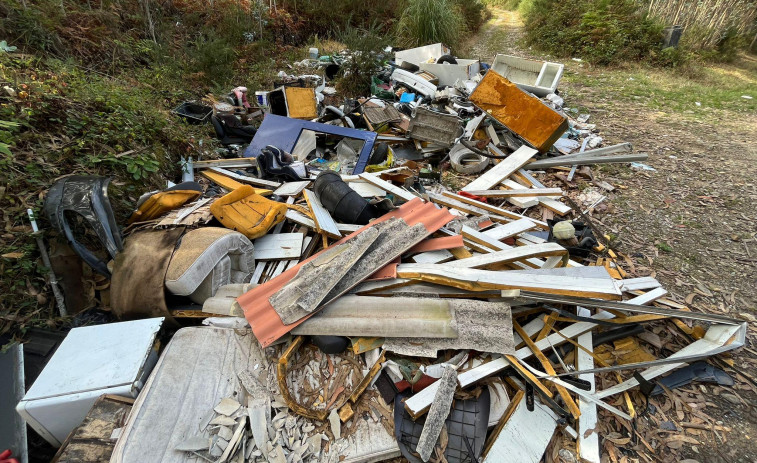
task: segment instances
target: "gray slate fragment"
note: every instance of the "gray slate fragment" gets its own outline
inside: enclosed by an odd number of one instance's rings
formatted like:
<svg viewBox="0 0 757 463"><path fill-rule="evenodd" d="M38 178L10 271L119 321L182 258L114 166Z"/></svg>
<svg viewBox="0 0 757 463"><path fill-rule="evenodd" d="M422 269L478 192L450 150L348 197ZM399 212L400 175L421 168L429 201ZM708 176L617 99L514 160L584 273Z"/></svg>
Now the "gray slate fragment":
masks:
<svg viewBox="0 0 757 463"><path fill-rule="evenodd" d="M453 327L457 330L458 338L387 338L383 347L387 350L402 355L428 357L437 357L438 350L452 349L457 350L473 350L503 354L515 354L510 305L504 302L489 302L466 299L449 299L448 302L454 314Z"/></svg>
<svg viewBox="0 0 757 463"><path fill-rule="evenodd" d="M188 438L183 441L175 447L175 450L180 451L189 451L208 450L211 444L211 439L207 437L201 436L195 436Z"/></svg>
<svg viewBox="0 0 757 463"><path fill-rule="evenodd" d="M269 302L280 317L284 324L291 324L311 314L319 305L331 290L359 260L366 252L379 235L378 231L372 226L346 242L328 249L300 268L296 276L269 298Z"/></svg>
<svg viewBox="0 0 757 463"><path fill-rule="evenodd" d="M405 251L421 241L430 234L423 224L419 223L411 227L403 220L398 218L393 218L372 227L378 230L379 234L368 250L352 268L349 273L343 277L324 299L324 305L343 294L397 257L401 256Z"/></svg>
<svg viewBox="0 0 757 463"><path fill-rule="evenodd" d="M331 429L335 439L341 439L341 422L336 409L332 409L332 410L328 417L330 424Z"/></svg>
<svg viewBox="0 0 757 463"><path fill-rule="evenodd" d="M216 413L227 416L231 416L235 412L241 407L240 403L234 399L230 398L223 398L214 409Z"/></svg>
<svg viewBox="0 0 757 463"><path fill-rule="evenodd" d="M446 364L439 382L439 386L429 410L426 420L417 445L416 450L419 454L424 462L428 461L432 453L451 408L452 403L458 383L456 369Z"/></svg>

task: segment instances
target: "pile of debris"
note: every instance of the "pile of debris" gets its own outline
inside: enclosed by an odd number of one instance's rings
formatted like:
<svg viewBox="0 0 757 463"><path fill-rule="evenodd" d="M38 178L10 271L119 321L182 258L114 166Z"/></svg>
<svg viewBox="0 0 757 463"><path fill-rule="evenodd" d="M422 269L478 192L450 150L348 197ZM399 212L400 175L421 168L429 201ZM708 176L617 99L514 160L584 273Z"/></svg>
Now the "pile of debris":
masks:
<svg viewBox="0 0 757 463"><path fill-rule="evenodd" d="M673 406L690 425L717 433L724 428L688 405L685 414L671 390L697 380L733 385L725 371L699 360L710 357L726 368L719 355L744 345L747 323L726 316L693 312L667 294L655 277L638 275L631 258L614 249L591 217L615 186L595 176L589 165L646 160L627 143L606 147L588 116L568 109L557 92L563 65L499 55L489 64L452 57L448 48L438 44L399 52L373 80L373 95L334 106L334 92L319 75L286 76L277 91L258 92L253 106L239 87L214 111L185 105L183 116L211 122L233 158L186 160L182 182L143 196L123 231L116 222L107 199L107 179L71 175L56 182L47 196L44 213L77 254L111 284L100 285L101 300L122 323L74 329L17 408L29 424L47 440L73 456L75 428L101 393L136 397L128 418L102 440L113 448L111 461L312 462L368 462L403 457L411 462L588 461L627 461L614 446L624 446L644 461L653 461L664 440L646 431L662 422L678 430L665 413ZM86 339L106 339L87 365L71 365L77 339L102 327ZM71 211L90 225L106 252L91 252L74 231ZM339 61L316 55L303 64L328 69ZM119 365L107 380L98 381L104 364ZM174 333L158 359L159 344ZM61 313L74 311L59 297ZM128 363L124 348L140 355ZM149 317L160 325L134 325ZM148 331L139 344L133 330ZM666 406L654 396L671 398Z"/></svg>

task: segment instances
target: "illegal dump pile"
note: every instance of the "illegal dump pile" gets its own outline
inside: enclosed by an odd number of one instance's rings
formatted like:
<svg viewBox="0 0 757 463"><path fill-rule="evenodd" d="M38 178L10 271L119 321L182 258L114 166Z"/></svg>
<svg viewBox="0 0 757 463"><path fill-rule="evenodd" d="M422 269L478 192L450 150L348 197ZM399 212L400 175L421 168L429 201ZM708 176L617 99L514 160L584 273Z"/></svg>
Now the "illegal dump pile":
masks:
<svg viewBox="0 0 757 463"><path fill-rule="evenodd" d="M305 75L279 74L282 81L274 91L259 91L251 105L242 86L212 108L193 101L175 111L190 122L212 124L228 158L185 160L183 182L143 195L124 229L115 221L107 196L108 179L73 175L57 181L48 193L43 214L82 260L101 276L100 299L121 322L73 329L17 408L34 430L60 449L57 461L76 461L85 452L112 452L111 461L314 462L368 462L402 457L412 462L491 462L681 460L676 450L708 431L722 442L728 429L703 412L704 400L682 400L677 389L697 380L732 386L722 354L745 345L747 323L721 315L693 312L670 296L652 276L638 276L632 260L614 249L591 218L614 185L595 176L590 165L645 161L628 143L605 147L589 115L568 110L557 91L563 65L497 54L491 64L451 57L449 50L438 44L398 52L373 79L372 96L341 102L320 72L331 76L350 54L304 60ZM120 407L101 440L77 441L108 402L101 393L137 398L129 412ZM78 311L60 291L51 273L61 313ZM88 343L95 343L84 365L75 365ZM82 223L92 229L87 244L81 237ZM86 245L96 240L104 249L94 252ZM107 379L101 365L117 365ZM157 347L173 333L159 356Z"/></svg>

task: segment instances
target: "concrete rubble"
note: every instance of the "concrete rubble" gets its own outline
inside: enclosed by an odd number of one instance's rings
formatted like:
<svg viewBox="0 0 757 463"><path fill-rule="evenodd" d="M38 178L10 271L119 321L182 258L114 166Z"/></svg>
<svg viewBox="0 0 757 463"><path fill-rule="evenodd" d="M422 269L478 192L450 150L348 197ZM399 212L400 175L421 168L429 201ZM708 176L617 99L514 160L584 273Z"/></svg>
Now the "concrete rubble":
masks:
<svg viewBox="0 0 757 463"><path fill-rule="evenodd" d="M253 108L216 107L250 120L258 132L246 143L224 142L219 158L195 159L182 184L155 194L147 211L141 202L133 216L144 218L110 232L123 242L118 273L121 301L102 300L126 309L117 312L123 319L141 318L152 308L130 313L137 300L154 300L166 322L152 362L145 360L140 371L153 371L148 381L134 381L135 403L110 461L129 462L130 439L150 434L146 404L164 402L174 395L169 384L223 367L225 376L196 389L175 405L178 423L174 435L144 446L143 461L267 462L286 463L387 461L401 457L409 461L558 461L552 455L595 463L618 460L613 446L629 437L652 449L641 434L632 435L628 419L651 413L658 381L669 391L693 381L709 381L727 388L733 372L721 357L745 344L746 322L721 315L694 313L640 269L601 230L600 216L617 183L589 166L644 161L648 155L634 152L629 142L607 146L587 115L570 108L570 95L557 94L564 65L497 55L492 63L456 58L440 43L380 56L370 95L344 100L322 76L322 67L340 63L335 59L305 60L295 66L310 84L257 92ZM191 353L194 364L181 365L180 356L166 354L187 332L205 339L223 329L225 350ZM212 227L233 230L233 241L222 232L197 241L192 254L171 252L188 230ZM147 232L166 235L165 252L143 252L133 243ZM174 278L192 289L193 300L162 282L173 257L183 273ZM44 437L50 424L19 404L29 424ZM711 363L688 372L687 364L705 358ZM138 292L159 287L147 297ZM56 210L53 197L45 209Z"/></svg>

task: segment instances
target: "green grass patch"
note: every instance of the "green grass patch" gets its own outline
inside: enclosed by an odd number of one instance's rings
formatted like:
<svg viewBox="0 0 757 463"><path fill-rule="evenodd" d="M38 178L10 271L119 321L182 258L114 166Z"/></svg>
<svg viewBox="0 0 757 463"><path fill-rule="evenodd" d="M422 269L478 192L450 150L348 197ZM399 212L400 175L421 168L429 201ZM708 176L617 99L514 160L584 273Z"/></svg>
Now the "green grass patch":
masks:
<svg viewBox="0 0 757 463"><path fill-rule="evenodd" d="M748 114L757 113L757 60L745 56L742 61L735 65L693 63L679 69L659 68L648 66L637 66L626 68L595 68L587 71L566 72L562 80L572 85L590 87L596 99L635 101L654 109L690 115L696 118L708 118L713 116L712 110L722 110ZM753 99L743 98L745 94Z"/></svg>

